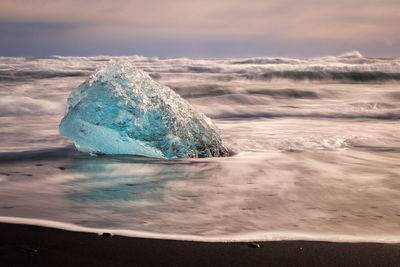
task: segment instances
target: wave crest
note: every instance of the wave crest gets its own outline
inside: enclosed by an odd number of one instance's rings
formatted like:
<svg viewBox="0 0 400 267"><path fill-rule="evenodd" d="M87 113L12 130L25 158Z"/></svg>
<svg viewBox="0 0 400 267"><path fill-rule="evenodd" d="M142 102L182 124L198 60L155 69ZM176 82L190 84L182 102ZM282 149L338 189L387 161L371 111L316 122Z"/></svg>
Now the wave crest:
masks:
<svg viewBox="0 0 400 267"><path fill-rule="evenodd" d="M400 81L400 73L376 72L369 71L365 72L335 72L331 71L327 72L319 71L279 71L277 72L268 72L261 74L248 74L242 75L245 79L256 80L267 80L281 78L285 79L298 80L309 80L313 81L324 80L345 81L356 82L367 82L390 81Z"/></svg>

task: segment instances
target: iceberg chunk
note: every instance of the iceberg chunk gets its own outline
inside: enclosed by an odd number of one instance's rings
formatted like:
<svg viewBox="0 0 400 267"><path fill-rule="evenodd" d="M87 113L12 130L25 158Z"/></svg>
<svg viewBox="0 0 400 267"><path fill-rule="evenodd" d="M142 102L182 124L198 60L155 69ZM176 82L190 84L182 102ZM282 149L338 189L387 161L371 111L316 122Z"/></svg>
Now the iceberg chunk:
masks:
<svg viewBox="0 0 400 267"><path fill-rule="evenodd" d="M197 111L186 101L169 88L155 81L147 74L133 66L128 62L119 62L113 61L101 67L70 94L67 104L67 111L59 127L60 133L73 140L77 149L84 152L107 154L130 154L161 158L205 157L216 156L226 156L230 153L222 140L217 128L205 115Z"/></svg>

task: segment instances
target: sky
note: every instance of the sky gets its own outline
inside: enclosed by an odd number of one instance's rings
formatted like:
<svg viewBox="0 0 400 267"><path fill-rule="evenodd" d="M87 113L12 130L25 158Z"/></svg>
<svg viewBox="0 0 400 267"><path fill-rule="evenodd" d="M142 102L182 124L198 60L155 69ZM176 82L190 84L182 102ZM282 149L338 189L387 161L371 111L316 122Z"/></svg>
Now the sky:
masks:
<svg viewBox="0 0 400 267"><path fill-rule="evenodd" d="M116 55L137 55L167 57L233 57L272 56L303 57L340 54L346 52L356 50L366 56L379 57L400 57L400 0L204 0L199 1L189 0L5 0L0 0L0 56L48 56L52 55L75 56Z"/></svg>

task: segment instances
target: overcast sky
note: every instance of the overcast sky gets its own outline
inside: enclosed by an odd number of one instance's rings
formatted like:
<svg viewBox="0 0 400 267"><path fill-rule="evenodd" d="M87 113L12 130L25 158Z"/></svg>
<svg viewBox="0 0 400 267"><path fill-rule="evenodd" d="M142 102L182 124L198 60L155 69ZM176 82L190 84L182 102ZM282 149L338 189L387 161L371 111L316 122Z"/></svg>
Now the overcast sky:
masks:
<svg viewBox="0 0 400 267"><path fill-rule="evenodd" d="M349 51L356 50L367 56L400 56L400 0L222 0L143 0L0 0L0 56L34 56L67 55L85 56L98 55L137 55L168 57L183 56L195 57L258 56L309 56L334 55Z"/></svg>

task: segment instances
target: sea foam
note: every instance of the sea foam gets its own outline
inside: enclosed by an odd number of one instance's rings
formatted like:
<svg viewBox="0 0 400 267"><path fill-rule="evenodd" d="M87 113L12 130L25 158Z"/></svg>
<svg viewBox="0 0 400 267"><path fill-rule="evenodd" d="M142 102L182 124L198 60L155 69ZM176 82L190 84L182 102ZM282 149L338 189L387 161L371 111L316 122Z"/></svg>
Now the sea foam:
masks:
<svg viewBox="0 0 400 267"><path fill-rule="evenodd" d="M103 233L109 233L112 235L124 236L128 237L170 240L205 242L241 242L264 241L277 241L288 240L317 241L340 242L368 242L391 243L399 243L400 239L400 236L396 235L389 235L385 236L379 235L366 235L358 236L342 234L342 235L304 233L292 231L262 231L237 234L208 236L176 234L170 234L122 229L93 228L85 227L69 223L38 219L15 217L10 217L0 216L0 222L5 223L33 225L36 226L60 229L70 231L92 233L100 235Z"/></svg>

